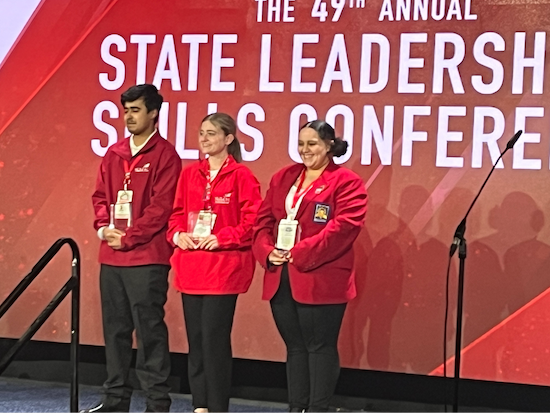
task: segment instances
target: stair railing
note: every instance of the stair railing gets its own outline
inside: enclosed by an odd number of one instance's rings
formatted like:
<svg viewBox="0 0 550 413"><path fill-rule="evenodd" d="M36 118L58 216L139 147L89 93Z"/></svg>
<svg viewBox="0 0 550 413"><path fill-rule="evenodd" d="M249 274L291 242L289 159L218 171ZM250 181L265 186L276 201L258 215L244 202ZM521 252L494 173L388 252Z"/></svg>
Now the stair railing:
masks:
<svg viewBox="0 0 550 413"><path fill-rule="evenodd" d="M27 288L65 244L69 245L72 251L71 277L50 302L22 336L7 352L0 361L0 375L4 372L11 362L25 345L29 341L68 294L71 293L71 333L70 356L72 370L71 374L70 397L70 412L78 412L78 379L79 343L80 277L80 253L76 242L70 238L60 238L53 244L32 269L21 281L0 306L0 319L4 315L17 299Z"/></svg>

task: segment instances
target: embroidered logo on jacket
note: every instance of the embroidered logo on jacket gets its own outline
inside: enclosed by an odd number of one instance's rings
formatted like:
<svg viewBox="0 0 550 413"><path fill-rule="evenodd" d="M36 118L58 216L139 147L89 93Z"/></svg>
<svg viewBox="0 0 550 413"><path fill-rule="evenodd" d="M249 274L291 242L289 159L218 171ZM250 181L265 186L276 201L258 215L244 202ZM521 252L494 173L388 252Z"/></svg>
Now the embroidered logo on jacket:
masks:
<svg viewBox="0 0 550 413"><path fill-rule="evenodd" d="M326 223L328 220L330 210L330 206L325 204L316 204L315 207L315 211L313 221L315 222Z"/></svg>
<svg viewBox="0 0 550 413"><path fill-rule="evenodd" d="M215 196L214 199L215 204L219 204L226 205L230 203L230 200L232 193L227 193L223 196Z"/></svg>
<svg viewBox="0 0 550 413"><path fill-rule="evenodd" d="M147 163L143 166L141 167L137 167L133 170L136 172L149 172L150 164L151 163Z"/></svg>

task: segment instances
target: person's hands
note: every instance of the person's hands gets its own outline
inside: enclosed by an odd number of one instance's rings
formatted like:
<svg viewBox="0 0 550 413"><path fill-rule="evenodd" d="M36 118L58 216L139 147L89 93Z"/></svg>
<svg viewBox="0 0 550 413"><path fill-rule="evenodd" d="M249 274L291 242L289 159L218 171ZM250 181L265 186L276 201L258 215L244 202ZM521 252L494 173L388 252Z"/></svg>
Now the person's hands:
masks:
<svg viewBox="0 0 550 413"><path fill-rule="evenodd" d="M287 251L285 254L286 257L289 263L293 263L293 260L292 251Z"/></svg>
<svg viewBox="0 0 550 413"><path fill-rule="evenodd" d="M289 252L283 251L281 251L277 249L273 249L269 255L268 257L268 261L272 264L276 266L278 266L284 264L284 263L289 261L288 256Z"/></svg>
<svg viewBox="0 0 550 413"><path fill-rule="evenodd" d="M216 249L219 248L219 243L217 237L212 234L200 241L196 247L198 249L202 249L211 251Z"/></svg>
<svg viewBox="0 0 550 413"><path fill-rule="evenodd" d="M196 248L196 246L189 234L182 232L180 232L178 236L178 240L177 245L180 249L186 250L188 249L192 250Z"/></svg>
<svg viewBox="0 0 550 413"><path fill-rule="evenodd" d="M122 238L125 234L121 231L117 229L113 229L105 228L103 232L103 237L110 247L116 250L120 249L122 246Z"/></svg>

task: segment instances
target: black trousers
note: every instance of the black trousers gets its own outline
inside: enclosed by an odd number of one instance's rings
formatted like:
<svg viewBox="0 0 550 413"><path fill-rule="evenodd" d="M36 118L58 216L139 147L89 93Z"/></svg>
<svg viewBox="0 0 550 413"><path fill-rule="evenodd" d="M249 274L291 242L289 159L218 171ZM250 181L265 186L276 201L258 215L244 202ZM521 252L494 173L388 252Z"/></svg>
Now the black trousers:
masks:
<svg viewBox="0 0 550 413"><path fill-rule="evenodd" d="M194 408L207 408L212 412L228 412L231 385L232 365L231 333L237 298L237 294L225 295L198 295L182 294L185 321L189 346L188 363L188 373Z"/></svg>
<svg viewBox="0 0 550 413"><path fill-rule="evenodd" d="M130 267L116 267L102 264L100 274L100 286L106 357L107 379L104 385L104 403L129 405L132 389L128 382L128 377L132 356L132 335L135 328L137 340L137 349L136 372L142 388L146 393L148 407L160 411L168 411L171 403L167 381L170 371L170 360L168 344L168 333L164 318L164 307L167 297L169 265L153 265Z"/></svg>
<svg viewBox="0 0 550 413"><path fill-rule="evenodd" d="M335 389L340 372L340 368L337 342L346 304L314 305L302 304L295 301L292 296L287 267L285 263L282 273L281 283L277 292L271 300L271 307L275 322L287 348L287 361L286 365L287 373L289 406L292 411L305 409L316 412L328 410L330 401Z"/></svg>

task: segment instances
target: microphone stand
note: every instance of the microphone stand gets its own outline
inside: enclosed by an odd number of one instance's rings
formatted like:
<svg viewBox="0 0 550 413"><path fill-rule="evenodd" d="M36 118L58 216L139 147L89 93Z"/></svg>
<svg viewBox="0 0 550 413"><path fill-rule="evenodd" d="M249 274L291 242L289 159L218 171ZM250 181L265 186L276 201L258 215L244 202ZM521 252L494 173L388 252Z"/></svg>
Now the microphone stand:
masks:
<svg viewBox="0 0 550 413"><path fill-rule="evenodd" d="M496 167L496 166L506 152L514 146L523 132L520 130L509 140L504 151L502 152L489 173L476 196L472 202L464 217L457 227L455 231L453 243L451 244L449 256L452 257L458 248L459 252L459 275L458 282L457 305L456 337L455 344L454 385L454 389L453 412L458 412L459 387L460 377L462 337L463 306L464 292L465 261L467 256L467 249L466 240L464 237L466 229L466 222L469 214ZM444 328L448 328L445 324Z"/></svg>

